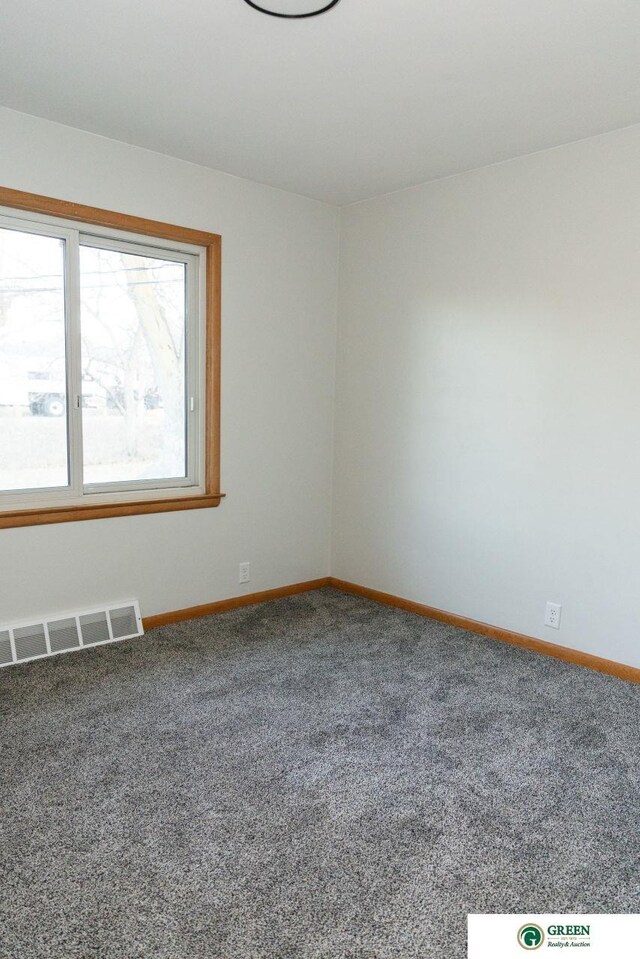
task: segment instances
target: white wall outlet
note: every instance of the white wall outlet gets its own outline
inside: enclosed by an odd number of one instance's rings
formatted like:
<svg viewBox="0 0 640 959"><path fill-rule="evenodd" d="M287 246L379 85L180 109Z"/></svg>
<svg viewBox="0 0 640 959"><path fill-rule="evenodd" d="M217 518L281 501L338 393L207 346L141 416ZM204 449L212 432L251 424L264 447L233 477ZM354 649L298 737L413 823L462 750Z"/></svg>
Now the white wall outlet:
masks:
<svg viewBox="0 0 640 959"><path fill-rule="evenodd" d="M554 603L548 602L546 605L546 610L544 622L545 626L550 627L555 629L559 629L561 620L562 606Z"/></svg>
<svg viewBox="0 0 640 959"><path fill-rule="evenodd" d="M239 583L242 584L251 582L251 577L250 562L244 562L239 564Z"/></svg>

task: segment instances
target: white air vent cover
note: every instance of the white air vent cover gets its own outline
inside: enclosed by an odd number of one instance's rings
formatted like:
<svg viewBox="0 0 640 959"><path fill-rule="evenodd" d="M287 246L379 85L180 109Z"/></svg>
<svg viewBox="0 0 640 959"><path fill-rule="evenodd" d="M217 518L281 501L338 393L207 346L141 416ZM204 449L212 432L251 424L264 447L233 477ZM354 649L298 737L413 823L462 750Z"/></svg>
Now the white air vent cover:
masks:
<svg viewBox="0 0 640 959"><path fill-rule="evenodd" d="M80 648L106 644L143 635L143 628L138 601L116 603L105 608L65 613L33 622L23 622L0 626L0 667L11 665L75 650Z"/></svg>

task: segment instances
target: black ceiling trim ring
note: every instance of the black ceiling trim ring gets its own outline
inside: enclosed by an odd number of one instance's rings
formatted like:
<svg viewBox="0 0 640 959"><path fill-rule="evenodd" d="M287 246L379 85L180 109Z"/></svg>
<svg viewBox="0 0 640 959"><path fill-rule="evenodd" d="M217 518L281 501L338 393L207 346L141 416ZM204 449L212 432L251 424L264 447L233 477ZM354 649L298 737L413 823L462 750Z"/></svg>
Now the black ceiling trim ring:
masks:
<svg viewBox="0 0 640 959"><path fill-rule="evenodd" d="M327 12L331 9L336 6L339 0L333 0L321 8L317 10L306 13L294 14L281 13L266 9L252 0L244 0L248 5L258 11L273 17L288 19L299 19L313 17Z"/></svg>

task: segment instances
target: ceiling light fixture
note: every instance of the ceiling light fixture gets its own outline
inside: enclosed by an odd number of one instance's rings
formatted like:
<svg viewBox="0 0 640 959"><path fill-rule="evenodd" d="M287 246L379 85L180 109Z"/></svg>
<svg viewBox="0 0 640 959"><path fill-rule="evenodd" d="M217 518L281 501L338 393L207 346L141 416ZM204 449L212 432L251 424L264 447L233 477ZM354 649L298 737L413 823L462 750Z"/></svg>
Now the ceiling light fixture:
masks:
<svg viewBox="0 0 640 959"><path fill-rule="evenodd" d="M294 3L289 0L273 0L273 6L281 8L279 9L271 9L254 2L254 0L244 0L247 4L256 10L265 14L275 17L289 19L299 19L313 17L327 12L331 9L336 6L339 0L332 0L318 8L318 0L298 0ZM302 12L287 12L283 8L292 7L297 10L302 7Z"/></svg>

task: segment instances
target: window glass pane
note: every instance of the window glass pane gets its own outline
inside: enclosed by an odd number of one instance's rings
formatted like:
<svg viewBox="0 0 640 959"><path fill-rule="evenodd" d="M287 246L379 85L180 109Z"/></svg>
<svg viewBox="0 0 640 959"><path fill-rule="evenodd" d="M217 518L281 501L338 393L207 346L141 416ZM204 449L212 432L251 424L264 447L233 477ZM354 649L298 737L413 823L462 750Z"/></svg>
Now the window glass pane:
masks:
<svg viewBox="0 0 640 959"><path fill-rule="evenodd" d="M186 264L117 250L105 250L83 244L80 250L83 411L84 483L155 480L186 477L187 471L185 380Z"/></svg>
<svg viewBox="0 0 640 959"><path fill-rule="evenodd" d="M0 490L21 490L68 486L68 454L66 406L64 266L64 241L60 239L0 227Z"/></svg>

